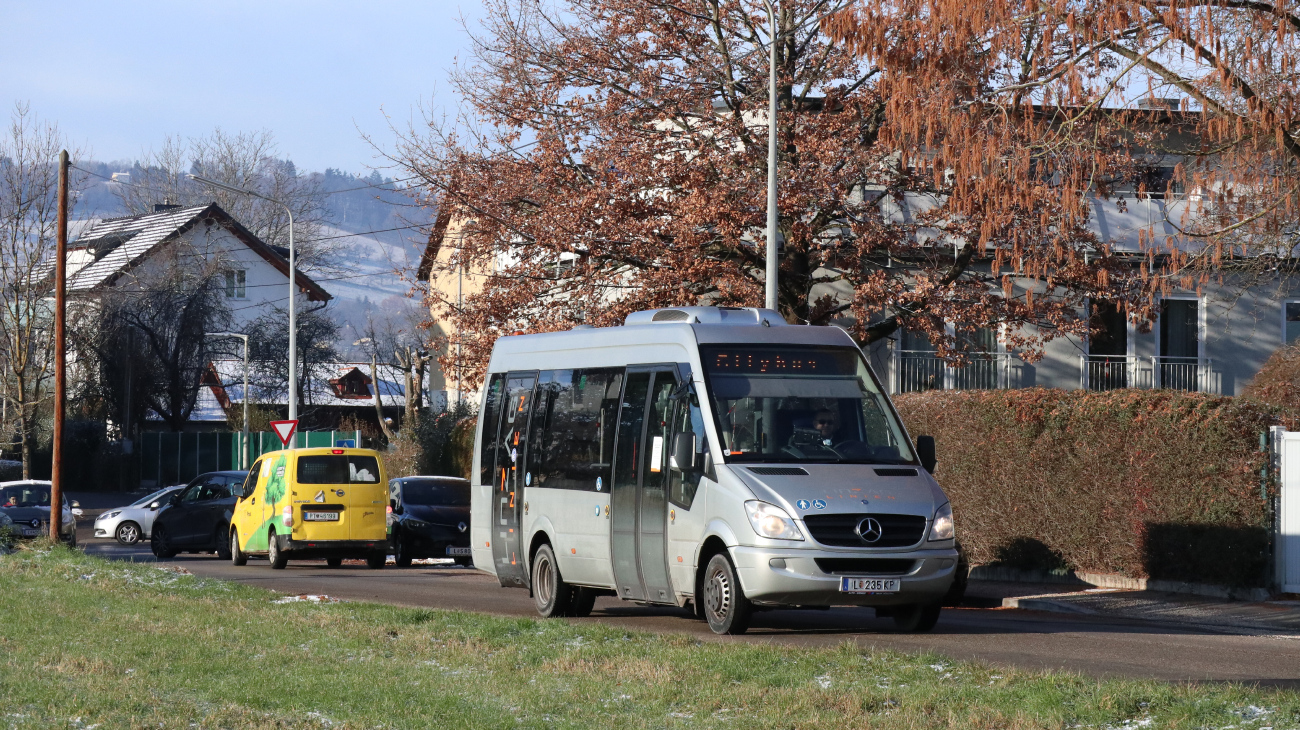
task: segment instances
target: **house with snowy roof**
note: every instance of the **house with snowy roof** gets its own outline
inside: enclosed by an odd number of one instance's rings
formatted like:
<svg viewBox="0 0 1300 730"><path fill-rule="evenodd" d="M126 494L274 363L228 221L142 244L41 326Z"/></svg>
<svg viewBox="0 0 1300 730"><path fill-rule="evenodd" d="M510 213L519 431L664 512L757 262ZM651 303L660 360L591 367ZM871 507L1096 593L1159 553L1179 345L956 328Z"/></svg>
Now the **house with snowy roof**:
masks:
<svg viewBox="0 0 1300 730"><path fill-rule="evenodd" d="M288 297L289 267L286 250L268 245L216 204L200 206L155 205L152 213L100 220L88 225L76 240L70 243L67 255L67 291L70 298L93 299L95 295L116 287L130 287L136 283L135 273L144 270L172 247L185 245L219 263L224 281L224 293L236 326L255 318L272 306L284 307ZM309 302L326 303L332 296L302 271L296 271L294 279L301 297Z"/></svg>

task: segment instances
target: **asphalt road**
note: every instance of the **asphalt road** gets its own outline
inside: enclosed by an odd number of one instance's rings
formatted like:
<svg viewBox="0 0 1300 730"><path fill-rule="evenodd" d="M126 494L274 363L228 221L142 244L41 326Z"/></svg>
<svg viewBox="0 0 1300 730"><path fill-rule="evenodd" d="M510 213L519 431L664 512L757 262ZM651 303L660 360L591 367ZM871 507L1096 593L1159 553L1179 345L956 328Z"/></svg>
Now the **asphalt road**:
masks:
<svg viewBox="0 0 1300 730"><path fill-rule="evenodd" d="M749 633L741 637L718 637L685 610L645 607L601 597L591 617L571 621L597 621L639 630L686 633L709 641L740 641L798 646L834 646L850 640L858 645L909 651L934 651L951 657L1029 669L1068 670L1094 676L1125 676L1177 681L1236 681L1300 689L1300 637L1230 634L1142 622L1003 609L946 608L934 632L916 635L894 633L890 619L877 619L870 609L839 608L828 611L771 611L756 615ZM265 560L252 559L246 567L235 567L212 556L184 554L168 562L180 565L197 575L227 579L288 594L325 594L337 598L535 618L536 613L526 590L501 588L494 579L475 570L441 565L418 565L404 569L370 570L358 561L333 570L321 562L291 562L285 571L273 571ZM154 561L146 545L128 549L108 540L95 540L84 527L78 537L86 552L121 560Z"/></svg>

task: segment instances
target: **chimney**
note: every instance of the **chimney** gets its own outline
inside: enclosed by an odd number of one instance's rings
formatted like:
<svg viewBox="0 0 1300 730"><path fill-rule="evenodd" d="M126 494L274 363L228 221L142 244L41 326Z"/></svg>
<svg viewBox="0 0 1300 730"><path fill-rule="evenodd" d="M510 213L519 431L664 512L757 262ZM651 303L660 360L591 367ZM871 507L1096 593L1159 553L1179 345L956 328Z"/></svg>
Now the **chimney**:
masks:
<svg viewBox="0 0 1300 730"><path fill-rule="evenodd" d="M170 203L170 197L165 197L163 203L153 205L153 213L159 213L179 208L183 206Z"/></svg>

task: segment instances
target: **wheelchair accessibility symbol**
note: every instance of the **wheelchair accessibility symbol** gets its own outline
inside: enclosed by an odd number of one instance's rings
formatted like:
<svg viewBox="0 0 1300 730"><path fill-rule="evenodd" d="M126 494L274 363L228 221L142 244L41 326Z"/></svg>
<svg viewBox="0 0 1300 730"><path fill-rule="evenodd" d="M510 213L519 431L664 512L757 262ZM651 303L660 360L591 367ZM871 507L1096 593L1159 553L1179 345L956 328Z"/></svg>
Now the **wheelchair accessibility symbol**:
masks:
<svg viewBox="0 0 1300 730"><path fill-rule="evenodd" d="M825 509L826 505L825 501L821 499L813 500L813 507L819 510Z"/></svg>

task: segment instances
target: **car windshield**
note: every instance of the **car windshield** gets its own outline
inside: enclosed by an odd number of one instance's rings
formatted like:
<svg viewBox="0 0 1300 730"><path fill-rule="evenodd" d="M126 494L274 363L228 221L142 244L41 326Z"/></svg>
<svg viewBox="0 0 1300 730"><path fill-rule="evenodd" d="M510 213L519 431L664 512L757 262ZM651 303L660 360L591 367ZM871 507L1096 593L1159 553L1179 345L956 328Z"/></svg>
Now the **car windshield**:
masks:
<svg viewBox="0 0 1300 730"><path fill-rule="evenodd" d="M401 497L404 504L435 506L470 506L470 492L468 483L460 481L425 479L405 479L402 483Z"/></svg>
<svg viewBox="0 0 1300 730"><path fill-rule="evenodd" d="M25 484L0 487L0 508L46 507L50 507L50 486L38 484Z"/></svg>
<svg viewBox="0 0 1300 730"><path fill-rule="evenodd" d="M176 490L176 487L169 487L157 491L146 496L129 505L131 507L138 507L145 506L157 500L162 500Z"/></svg>
<svg viewBox="0 0 1300 730"><path fill-rule="evenodd" d="M700 347L711 399L727 460L741 462L794 462L915 463L912 450L889 402L856 349L844 347L731 345Z"/></svg>

